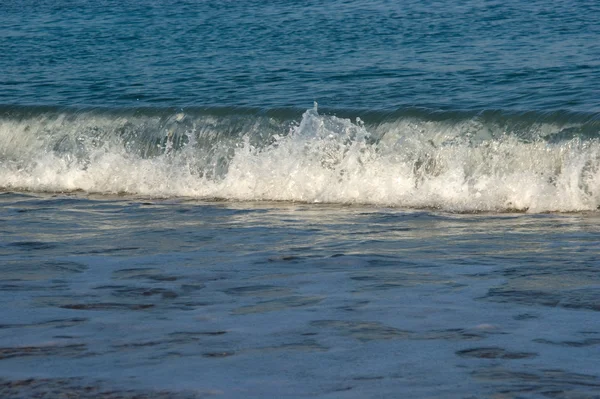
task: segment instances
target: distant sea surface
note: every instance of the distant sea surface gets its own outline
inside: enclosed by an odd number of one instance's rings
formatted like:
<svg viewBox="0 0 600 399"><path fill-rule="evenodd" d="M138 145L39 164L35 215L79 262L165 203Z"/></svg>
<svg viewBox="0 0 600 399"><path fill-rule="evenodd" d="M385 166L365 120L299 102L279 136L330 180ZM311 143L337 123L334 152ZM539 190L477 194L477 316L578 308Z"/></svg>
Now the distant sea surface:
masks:
<svg viewBox="0 0 600 399"><path fill-rule="evenodd" d="M6 1L0 3L0 302L0 396L4 398L53 397L126 398L283 397L298 398L600 398L600 4L596 1L273 1Z"/></svg>

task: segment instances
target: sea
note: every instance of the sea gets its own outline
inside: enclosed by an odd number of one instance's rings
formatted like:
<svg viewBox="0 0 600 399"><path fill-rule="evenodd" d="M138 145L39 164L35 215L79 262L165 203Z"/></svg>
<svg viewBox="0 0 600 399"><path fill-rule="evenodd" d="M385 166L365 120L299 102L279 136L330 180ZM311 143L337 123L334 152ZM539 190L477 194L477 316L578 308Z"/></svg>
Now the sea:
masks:
<svg viewBox="0 0 600 399"><path fill-rule="evenodd" d="M2 0L0 8L0 398L194 399L199 398L456 398L467 399L600 398L600 1L568 0L320 0Z"/></svg>

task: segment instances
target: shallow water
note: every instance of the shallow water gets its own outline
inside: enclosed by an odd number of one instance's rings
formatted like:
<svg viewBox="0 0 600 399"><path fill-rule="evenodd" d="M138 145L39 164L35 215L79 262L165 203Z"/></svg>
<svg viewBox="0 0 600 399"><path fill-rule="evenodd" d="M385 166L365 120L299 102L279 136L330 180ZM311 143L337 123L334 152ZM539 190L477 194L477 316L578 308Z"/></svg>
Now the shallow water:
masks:
<svg viewBox="0 0 600 399"><path fill-rule="evenodd" d="M465 214L369 207L262 202L258 203L206 202L179 199L163 200L7 193L0 196L2 229L0 357L4 381L0 389L7 398L54 390L98 397L103 394L197 397L220 395L227 397L508 397L596 397L600 389L600 353L598 253L598 214Z"/></svg>

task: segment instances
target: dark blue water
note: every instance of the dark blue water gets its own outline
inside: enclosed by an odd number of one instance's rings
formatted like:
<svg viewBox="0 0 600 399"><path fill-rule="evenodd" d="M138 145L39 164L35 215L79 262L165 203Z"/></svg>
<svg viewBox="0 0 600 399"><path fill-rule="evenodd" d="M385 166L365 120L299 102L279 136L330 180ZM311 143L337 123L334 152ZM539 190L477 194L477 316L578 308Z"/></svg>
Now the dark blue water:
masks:
<svg viewBox="0 0 600 399"><path fill-rule="evenodd" d="M310 107L314 100L327 107L385 110L419 106L435 109L569 110L598 113L600 92L600 5L595 1L527 1L392 1L188 1L77 1L4 1L0 7L0 102L4 104L35 104L77 106L189 106Z"/></svg>
<svg viewBox="0 0 600 399"><path fill-rule="evenodd" d="M0 398L277 398L599 398L600 386L600 212L600 3L595 1L253 1L4 1L0 7Z"/></svg>

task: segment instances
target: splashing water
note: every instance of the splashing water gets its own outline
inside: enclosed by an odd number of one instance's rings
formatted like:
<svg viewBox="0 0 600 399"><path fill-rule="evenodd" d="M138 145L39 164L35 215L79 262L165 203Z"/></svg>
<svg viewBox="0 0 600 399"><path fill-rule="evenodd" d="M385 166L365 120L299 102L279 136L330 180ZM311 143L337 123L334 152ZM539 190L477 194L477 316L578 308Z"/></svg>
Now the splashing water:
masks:
<svg viewBox="0 0 600 399"><path fill-rule="evenodd" d="M596 124L588 122L535 121L524 124L513 117L503 117L502 123L479 116L439 118L409 115L388 117L372 123L319 113L315 107L304 112L299 122L287 117L229 112L224 114L172 112L152 115L139 112L117 114L92 112L46 112L0 118L0 185L6 190L63 192L78 191L106 194L123 194L156 197L180 197L317 202L440 209L461 212L484 211L571 211L594 210L600 205L600 146L594 131Z"/></svg>

